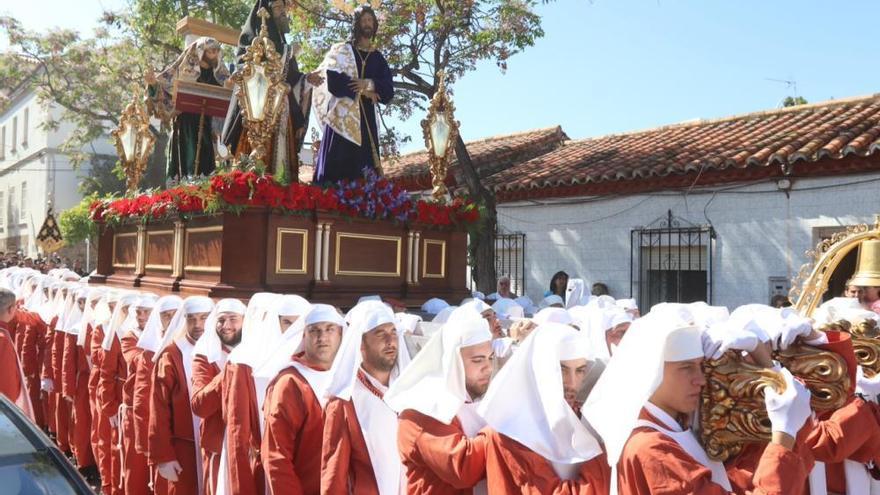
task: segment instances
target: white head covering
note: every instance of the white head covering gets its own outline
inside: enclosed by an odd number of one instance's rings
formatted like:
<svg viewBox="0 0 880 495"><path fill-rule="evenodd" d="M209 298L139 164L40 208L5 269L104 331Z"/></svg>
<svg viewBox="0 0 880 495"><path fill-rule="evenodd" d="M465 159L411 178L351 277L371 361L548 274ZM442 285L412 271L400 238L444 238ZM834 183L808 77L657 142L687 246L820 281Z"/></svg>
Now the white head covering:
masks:
<svg viewBox="0 0 880 495"><path fill-rule="evenodd" d="M111 312L107 303L108 291L102 288L96 288L90 290L89 298L85 307L77 332L77 346L84 347L86 343L87 330L90 325L93 330L99 325L105 325L111 316Z"/></svg>
<svg viewBox="0 0 880 495"><path fill-rule="evenodd" d="M86 287L79 287L75 289L71 288L66 299L63 317L59 317L59 324L58 329L65 333L75 335L79 328L79 324L83 315L83 310L79 309L78 300L85 299L88 305L89 291Z"/></svg>
<svg viewBox="0 0 880 495"><path fill-rule="evenodd" d="M236 364L245 364L256 370L268 359L272 356L277 346L291 339L295 339L297 348L302 337L303 317L310 311L311 306L306 299L296 295L280 295L263 293L254 295L249 302L244 323L242 342L229 354L229 361ZM282 334L279 318L283 316L295 316L298 320Z"/></svg>
<svg viewBox="0 0 880 495"><path fill-rule="evenodd" d="M107 325L104 329L104 339L102 343L102 347L105 351L109 351L112 347L112 343L117 338L117 335L128 316L129 308L138 303L140 296L138 293L127 293L121 296L115 306Z"/></svg>
<svg viewBox="0 0 880 495"><path fill-rule="evenodd" d="M152 311L158 301L158 297L153 294L142 294L135 303L130 306L126 317L122 324L117 327L116 335L121 340L127 333L131 332L139 338L142 332L137 321L137 309L148 309Z"/></svg>
<svg viewBox="0 0 880 495"><path fill-rule="evenodd" d="M635 299L618 299L615 304L620 308L626 311L632 311L639 310Z"/></svg>
<svg viewBox="0 0 880 495"><path fill-rule="evenodd" d="M562 308L552 307L548 307L541 310L531 319L539 325L550 323L569 325L573 324L574 322L569 312Z"/></svg>
<svg viewBox="0 0 880 495"><path fill-rule="evenodd" d="M466 389L464 367L460 352L461 348L492 341L492 335L487 321L471 308L457 308L441 331L434 334L385 395L385 402L398 413L406 409L413 409L431 417L448 425L468 398Z"/></svg>
<svg viewBox="0 0 880 495"><path fill-rule="evenodd" d="M472 298L482 300L480 301L485 300L486 297L485 294L479 291L473 291L472 294Z"/></svg>
<svg viewBox="0 0 880 495"><path fill-rule="evenodd" d="M541 309L553 306L554 305L561 305L563 308L565 305L565 301L558 295L553 294L544 298L541 303L540 306Z"/></svg>
<svg viewBox="0 0 880 495"><path fill-rule="evenodd" d="M582 411L587 420L603 439L609 464L614 467L619 460L624 446L637 423L640 412L662 381L665 362L669 361L676 362L704 357L700 329L690 323L679 318L673 313L655 314L651 312L645 317L635 321L623 338L619 347L592 391Z"/></svg>
<svg viewBox="0 0 880 495"><path fill-rule="evenodd" d="M523 308L525 314L530 315L534 314L537 308L536 308L532 299L525 295L523 296L517 297L514 301Z"/></svg>
<svg viewBox="0 0 880 495"><path fill-rule="evenodd" d="M829 323L843 319L848 319L844 315L866 311L857 298L851 298L837 297L829 300L820 305L811 316L819 324L824 324Z"/></svg>
<svg viewBox="0 0 880 495"><path fill-rule="evenodd" d="M565 307L568 308L584 304L585 296L589 296L586 290L586 284L583 279L569 278L566 290Z"/></svg>
<svg viewBox="0 0 880 495"><path fill-rule="evenodd" d="M492 306L492 308L498 316L498 318L503 319L520 318L524 317L524 309L512 299L502 298L495 302Z"/></svg>
<svg viewBox="0 0 880 495"><path fill-rule="evenodd" d="M357 376L357 372L362 363L361 340L363 335L381 325L389 323L397 324L394 314L386 305L378 301L366 300L355 306L350 313L350 326L344 334L340 347L334 360L334 376L327 390L329 396L335 396L347 400L351 398L351 393ZM406 347L400 348L398 354L405 353Z"/></svg>
<svg viewBox="0 0 880 495"><path fill-rule="evenodd" d="M221 300L214 306L213 310L205 322L205 330L203 334L196 343L194 351L194 355L200 355L205 357L209 363L214 364L225 360L223 345L216 328L218 318L221 313L234 313L244 316L248 308L238 299L227 298Z"/></svg>
<svg viewBox="0 0 880 495"><path fill-rule="evenodd" d="M154 362L158 361L163 350L173 342L175 342L186 335L186 318L188 315L204 313L211 313L214 307L214 303L210 298L203 296L191 296L184 299L180 307L169 324L153 357Z"/></svg>
<svg viewBox="0 0 880 495"><path fill-rule="evenodd" d="M162 328L161 313L174 310L176 316L183 304L183 300L179 296L173 295L161 297L157 302L150 315L138 341L137 346L142 349L155 353L159 350L164 337L163 332L171 329L170 321L168 329Z"/></svg>
<svg viewBox="0 0 880 495"><path fill-rule="evenodd" d="M475 312L480 315L484 312L492 309L493 308L483 301L479 299L474 299L464 304L463 304L457 308L456 312L460 311L471 311Z"/></svg>
<svg viewBox="0 0 880 495"><path fill-rule="evenodd" d="M515 440L552 463L569 464L584 462L602 454L602 449L597 440L577 416L565 399L559 361L581 358L591 360L587 337L568 325L548 323L540 326L529 335L493 380L486 395L480 403L478 410L489 426L502 434Z"/></svg>
<svg viewBox="0 0 880 495"><path fill-rule="evenodd" d="M459 306L448 306L440 311L432 320L432 323L445 324L451 315Z"/></svg>
<svg viewBox="0 0 880 495"><path fill-rule="evenodd" d="M402 312L395 314L398 330L404 333L415 333L418 326L422 321L421 317L417 315Z"/></svg>
<svg viewBox="0 0 880 495"><path fill-rule="evenodd" d="M441 299L437 298L431 298L422 305L421 308L423 312L436 315L441 311L450 306L447 302Z"/></svg>

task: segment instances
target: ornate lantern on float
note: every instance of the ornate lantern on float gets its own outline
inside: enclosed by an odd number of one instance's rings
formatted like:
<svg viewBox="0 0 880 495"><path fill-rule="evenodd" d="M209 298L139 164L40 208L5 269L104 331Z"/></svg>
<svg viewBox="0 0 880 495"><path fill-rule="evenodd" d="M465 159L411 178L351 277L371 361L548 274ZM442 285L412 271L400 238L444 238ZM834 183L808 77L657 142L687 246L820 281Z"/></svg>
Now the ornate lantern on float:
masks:
<svg viewBox="0 0 880 495"><path fill-rule="evenodd" d="M135 86L134 91L133 101L127 105L119 121L119 127L111 132L119 156L126 176L126 188L129 193L137 190L155 144L155 138L150 129L150 121L143 104L139 87Z"/></svg>
<svg viewBox="0 0 880 495"><path fill-rule="evenodd" d="M244 110L244 125L247 131L247 137L252 149L251 158L265 162L268 158L270 143L285 101L285 96L290 92L290 87L284 80L282 59L268 35L267 20L270 15L264 7L257 11L263 22L258 36L247 49L243 59L243 68L231 76L239 89L236 94L240 105Z"/></svg>
<svg viewBox="0 0 880 495"><path fill-rule="evenodd" d="M425 141L429 156L433 188L432 195L437 200L443 198L447 193L445 182L447 174L449 156L452 151L459 132L459 122L454 120L454 104L448 96L445 85L445 75L442 71L439 75L439 86L431 101L427 117L421 123Z"/></svg>

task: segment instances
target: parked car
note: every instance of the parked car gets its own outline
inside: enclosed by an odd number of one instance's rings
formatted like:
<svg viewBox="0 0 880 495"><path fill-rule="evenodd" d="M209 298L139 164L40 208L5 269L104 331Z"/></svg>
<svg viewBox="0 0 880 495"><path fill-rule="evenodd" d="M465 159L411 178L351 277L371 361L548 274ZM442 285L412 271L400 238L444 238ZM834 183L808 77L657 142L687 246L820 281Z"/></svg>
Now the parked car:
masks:
<svg viewBox="0 0 880 495"><path fill-rule="evenodd" d="M11 402L4 396L0 394L0 495L95 495L92 490L75 468L51 440L37 427Z"/></svg>

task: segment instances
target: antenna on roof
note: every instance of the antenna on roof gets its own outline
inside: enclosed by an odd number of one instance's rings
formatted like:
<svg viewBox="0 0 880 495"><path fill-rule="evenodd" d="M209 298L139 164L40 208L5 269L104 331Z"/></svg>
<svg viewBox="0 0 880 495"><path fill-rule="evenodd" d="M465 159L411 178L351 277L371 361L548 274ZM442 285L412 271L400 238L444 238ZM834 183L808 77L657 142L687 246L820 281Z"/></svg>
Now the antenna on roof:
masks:
<svg viewBox="0 0 880 495"><path fill-rule="evenodd" d="M766 82L767 81L783 84L785 85L787 90L790 90L790 94L780 102L779 107L787 106L784 104L788 98L794 101L798 101L800 99L798 93L797 86L797 82L793 79L785 79L765 78Z"/></svg>

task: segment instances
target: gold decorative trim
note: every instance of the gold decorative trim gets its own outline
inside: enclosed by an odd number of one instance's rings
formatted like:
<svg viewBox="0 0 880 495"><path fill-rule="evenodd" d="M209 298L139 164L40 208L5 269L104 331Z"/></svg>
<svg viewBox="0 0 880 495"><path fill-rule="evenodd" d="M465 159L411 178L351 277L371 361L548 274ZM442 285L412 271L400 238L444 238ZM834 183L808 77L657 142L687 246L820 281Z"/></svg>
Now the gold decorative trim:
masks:
<svg viewBox="0 0 880 495"><path fill-rule="evenodd" d="M878 215L873 226L863 224L847 228L845 231L834 234L831 238L819 242L815 249L806 252L808 262L802 266L798 274L792 282L792 288L789 294L789 298L797 311L804 315L809 316L821 304L823 295L828 289L828 284L837 267L848 254L866 240L880 239L880 215Z"/></svg>
<svg viewBox="0 0 880 495"><path fill-rule="evenodd" d="M174 230L162 230L160 231L146 231L146 237L147 239L145 245L146 246L145 253L145 261L149 260L150 248L150 236L165 236L172 235L172 249L173 251L174 237ZM149 270L154 270L173 271L173 264L154 264L146 263L145 268ZM172 261L174 254L172 251Z"/></svg>
<svg viewBox="0 0 880 495"><path fill-rule="evenodd" d="M114 233L113 238L113 267L118 268L136 268L136 263L119 263L117 256L117 239L123 237L137 237L138 233L136 232L130 232L126 233Z"/></svg>
<svg viewBox="0 0 880 495"><path fill-rule="evenodd" d="M402 238L398 236L386 236L367 234L359 234L336 232L335 275L352 276L379 277L401 277L401 260ZM388 241L396 243L396 272L353 271L344 271L340 270L340 266L341 240L344 238Z"/></svg>
<svg viewBox="0 0 880 495"><path fill-rule="evenodd" d="M307 274L308 247L309 231L305 229L283 228L279 227L276 231L275 274ZM285 269L281 267L281 258L283 247L282 239L284 234L293 234L300 235L302 239L302 254L301 267L298 269Z"/></svg>
<svg viewBox="0 0 880 495"><path fill-rule="evenodd" d="M441 279L446 278L446 241L442 240L423 239L422 258L421 262L422 266L422 273L421 277L424 279ZM439 245L441 248L441 268L440 273L430 273L427 271L428 249L428 245Z"/></svg>
<svg viewBox="0 0 880 495"><path fill-rule="evenodd" d="M223 225L218 226L202 227L187 229L185 233L185 252L189 252L190 240L190 233L198 233L223 232ZM221 266L209 266L191 265L185 264L184 268L184 272L207 273L221 273Z"/></svg>

